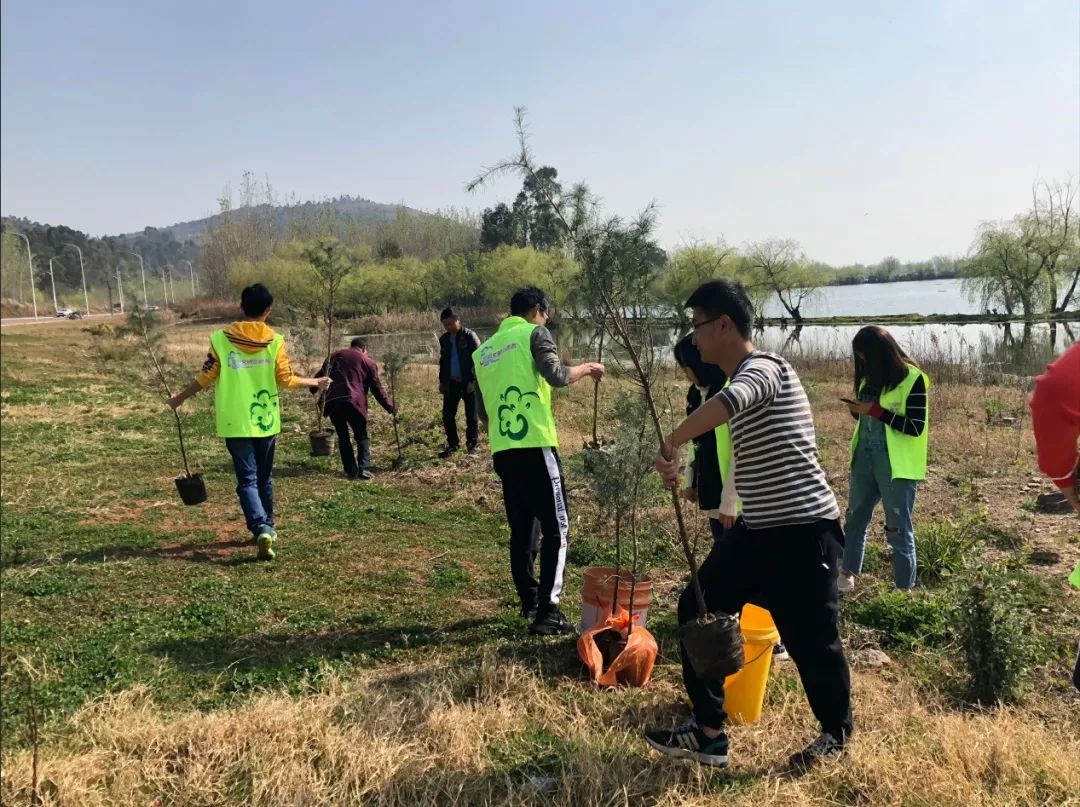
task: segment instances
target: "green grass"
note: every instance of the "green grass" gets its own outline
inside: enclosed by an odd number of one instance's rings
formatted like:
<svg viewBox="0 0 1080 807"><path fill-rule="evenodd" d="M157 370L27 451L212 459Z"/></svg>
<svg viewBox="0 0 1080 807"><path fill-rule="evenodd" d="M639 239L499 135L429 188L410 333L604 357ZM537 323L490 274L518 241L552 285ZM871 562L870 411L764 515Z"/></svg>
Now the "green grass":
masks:
<svg viewBox="0 0 1080 807"><path fill-rule="evenodd" d="M32 690L50 744L74 730L67 717L101 696L145 685L165 713L240 705L265 692L304 696L328 680L349 681L362 670L401 662L414 668L474 666L481 657L539 672L543 687L576 713L605 704L636 730L646 711L667 721L679 677L674 604L685 568L670 531L670 507L654 476L640 495L654 513L642 521L641 567L657 581L648 624L660 647L654 687L607 697L585 684L572 637L526 641L507 567L508 536L495 478L485 457L432 467L442 433L432 391L404 399L405 472L385 474L395 453L386 419L373 418L377 481L361 485L336 477L337 459L309 457L307 400L287 393L276 462L278 561L257 563L235 499L231 462L214 429L209 395L194 399L181 411L191 463L205 475L211 499L199 508L181 505L172 481L182 470L173 420L134 356L96 362L84 339L62 344L78 361L60 362L43 336L5 333L2 337L3 456L0 552L0 639L5 739L18 749L29 742L21 656L37 668ZM1009 581L1038 634L1033 663L1048 667L1043 680L1062 677L1077 625L1060 581L1021 569L1025 536L986 524L962 537L937 515L922 522L920 551L937 587L910 596L881 591L892 581L887 548L871 540L858 593L842 603L845 638L870 636L897 657L898 675L932 683L954 673L948 610L954 588L985 546L1009 555ZM587 741L566 734L561 723L531 720L481 746L495 778L559 777L573 770L578 756L612 760L629 752L603 731ZM572 495L566 607L573 619L583 567L614 562L614 542L597 533L588 495ZM780 664L770 679L766 710L804 701L794 666ZM766 774L746 769L733 778L712 777L706 787L716 796L738 796ZM560 398L560 422L588 424L587 394ZM564 459L571 491L585 488L580 457L567 449ZM957 474L959 491L956 518L972 485L969 473ZM849 423L841 435L822 435L822 446L843 445ZM706 528L696 522L702 550L712 542ZM471 683L459 695L465 702L475 698Z"/></svg>

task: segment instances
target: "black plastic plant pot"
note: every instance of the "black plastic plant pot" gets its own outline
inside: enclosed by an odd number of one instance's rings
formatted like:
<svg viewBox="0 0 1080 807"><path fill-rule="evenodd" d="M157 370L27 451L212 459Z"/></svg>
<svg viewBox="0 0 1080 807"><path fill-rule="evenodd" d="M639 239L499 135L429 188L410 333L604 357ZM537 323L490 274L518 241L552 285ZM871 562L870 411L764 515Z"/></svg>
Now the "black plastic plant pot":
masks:
<svg viewBox="0 0 1080 807"><path fill-rule="evenodd" d="M328 456L332 453L334 432L329 431L313 432L309 433L311 456Z"/></svg>
<svg viewBox="0 0 1080 807"><path fill-rule="evenodd" d="M201 474L197 474L188 476L175 478L175 483L180 497L185 505L191 506L201 504L207 500L207 494L204 480Z"/></svg>
<svg viewBox="0 0 1080 807"><path fill-rule="evenodd" d="M739 620L735 617L721 612L717 612L687 623L678 630L683 647L694 670L701 679L708 680L723 680L741 669L744 662L744 652Z"/></svg>

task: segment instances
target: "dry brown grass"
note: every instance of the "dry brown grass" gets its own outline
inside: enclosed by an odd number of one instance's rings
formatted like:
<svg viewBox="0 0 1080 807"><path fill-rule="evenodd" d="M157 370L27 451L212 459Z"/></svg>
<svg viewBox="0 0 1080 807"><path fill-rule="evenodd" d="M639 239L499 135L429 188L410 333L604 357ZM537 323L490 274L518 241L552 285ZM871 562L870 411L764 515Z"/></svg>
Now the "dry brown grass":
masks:
<svg viewBox="0 0 1080 807"><path fill-rule="evenodd" d="M1080 743L1075 716L1041 723L1017 709L976 715L950 712L928 704L896 682L869 673L855 676L859 732L846 757L797 780L780 771L781 761L811 734L810 718L801 692L774 693L762 723L732 731L733 768L725 774L652 755L638 736L642 724L674 719L669 706L679 694L672 680L659 682L646 693L623 691L598 694L579 681L545 679L526 667L485 657L472 667L387 668L348 682L331 678L321 690L296 699L281 695L264 695L237 709L164 715L145 688L137 688L88 706L73 719L71 735L43 750L41 773L46 805L214 804L511 804L806 805L810 804L927 805L1063 805L1080 803ZM6 757L2 791L5 804L27 803L31 753L24 751ZM525 764L531 755L541 760L539 769Z"/></svg>
<svg viewBox="0 0 1080 807"><path fill-rule="evenodd" d="M814 724L790 667L774 672L764 720L732 731L733 770L727 775L656 757L639 740L641 727L680 720L682 694L674 665L666 664L646 691L597 692L582 680L547 676L534 668L488 655L457 669L439 652L423 667L384 667L345 682L328 670L317 689L296 697L271 692L226 710L167 712L143 686L104 698L49 730L42 751L43 803L72 805L327 804L690 804L1045 805L1080 804L1080 725L1074 693L1037 692L1025 707L980 713L959 711L920 690L901 664L881 673L853 671L857 733L847 758L795 781L778 773L782 760L814 734ZM959 517L968 510L985 507L992 522L1013 530L1028 544L1047 543L1061 551L1062 562L1038 571L1062 583L1080 553L1073 519L1029 514L1020 508L1037 476L1029 421L1022 417L1012 426L986 425L983 401L992 396L1022 416L1025 397L1019 388L943 383L932 388L932 472L918 494L916 521ZM843 506L851 419L836 399L850 392L845 368L838 364L805 369L826 468ZM441 506L467 505L495 512L502 508L498 485L484 456L380 475L388 485L446 490ZM35 363L93 385L89 398L102 420L125 411L107 400L92 364L72 366L63 349L87 350L80 323L39 325L58 340L28 348ZM71 481L44 463L29 479L5 479L5 505L57 505L72 495ZM583 383L562 394L556 403L565 455L575 451L586 436L592 387ZM438 421L436 370L430 365L413 365L403 383L417 429ZM129 520L163 503L148 500L110 500L109 474L80 481L79 496L98 496L103 503L88 516L96 521ZM0 796L4 804L29 804L30 750L5 748ZM209 324L170 326L167 352L178 366L195 370L205 354ZM5 405L5 424L42 420L38 402ZM208 524L225 523L236 506L224 495L208 503L200 516ZM373 421L377 452L389 449L388 422L378 411ZM658 610L672 601L675 576L656 587ZM138 441L141 434L111 427L111 439ZM131 399L129 413L155 404L142 394ZM681 386L672 385L672 413L682 409ZM11 378L33 377L20 369ZM528 775L540 776L540 791Z"/></svg>

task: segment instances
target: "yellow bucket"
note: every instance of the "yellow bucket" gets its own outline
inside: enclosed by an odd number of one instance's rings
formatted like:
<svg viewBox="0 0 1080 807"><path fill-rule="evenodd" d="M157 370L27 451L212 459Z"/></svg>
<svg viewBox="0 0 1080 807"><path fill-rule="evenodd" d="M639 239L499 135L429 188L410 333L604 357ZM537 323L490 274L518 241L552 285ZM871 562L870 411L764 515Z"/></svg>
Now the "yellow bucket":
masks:
<svg viewBox="0 0 1080 807"><path fill-rule="evenodd" d="M726 678L724 686L725 694L724 707L732 724L747 724L756 722L761 716L772 656L772 647L780 641L779 634L769 611L747 603L741 614L740 623L744 646L744 666L740 671Z"/></svg>

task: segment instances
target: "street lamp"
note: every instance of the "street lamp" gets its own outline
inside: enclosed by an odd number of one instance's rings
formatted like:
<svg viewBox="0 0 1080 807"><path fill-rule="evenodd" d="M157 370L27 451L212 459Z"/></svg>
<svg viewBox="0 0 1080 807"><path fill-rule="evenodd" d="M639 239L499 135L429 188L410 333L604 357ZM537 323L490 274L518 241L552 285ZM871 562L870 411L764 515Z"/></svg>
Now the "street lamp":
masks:
<svg viewBox="0 0 1080 807"><path fill-rule="evenodd" d="M58 305L55 288L54 269L53 264L56 258L52 257L49 257L49 263L50 281L51 285L52 295L54 303L54 315L58 310Z"/></svg>
<svg viewBox="0 0 1080 807"><path fill-rule="evenodd" d="M10 231L22 238L26 243L28 259L28 266L30 274L31 288L34 313L34 318L37 319L38 315L36 299L36 290L33 265L32 260L33 260L28 237L20 232L12 230Z"/></svg>
<svg viewBox="0 0 1080 807"><path fill-rule="evenodd" d="M166 271L163 266L159 267L161 271L161 277L163 286L164 302L164 307L167 308L169 303L168 302L168 289L166 279Z"/></svg>
<svg viewBox="0 0 1080 807"><path fill-rule="evenodd" d="M119 262L116 267L116 277L118 289L120 309L122 315L124 312L124 306L122 282L121 269L121 265Z"/></svg>
<svg viewBox="0 0 1080 807"><path fill-rule="evenodd" d="M129 254L135 255L140 260L140 268L142 281L142 285L144 297L144 308L148 308L148 302L145 278L145 268L143 258L140 254L132 251L123 251Z"/></svg>
<svg viewBox="0 0 1080 807"><path fill-rule="evenodd" d="M88 298L85 275L83 256L80 248L75 244L68 242L63 245L73 248L78 252L80 263L80 268L84 295L85 311L88 316L90 313Z"/></svg>
<svg viewBox="0 0 1080 807"><path fill-rule="evenodd" d="M173 301L173 305L175 306L177 301L175 289L175 283L172 277L171 272L174 267L172 264L165 264L163 267L163 271L167 273L169 286Z"/></svg>
<svg viewBox="0 0 1080 807"><path fill-rule="evenodd" d="M196 291L196 282L192 262L186 259L182 259L178 262L188 264L191 278L192 295L195 296L197 292Z"/></svg>

